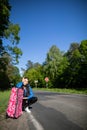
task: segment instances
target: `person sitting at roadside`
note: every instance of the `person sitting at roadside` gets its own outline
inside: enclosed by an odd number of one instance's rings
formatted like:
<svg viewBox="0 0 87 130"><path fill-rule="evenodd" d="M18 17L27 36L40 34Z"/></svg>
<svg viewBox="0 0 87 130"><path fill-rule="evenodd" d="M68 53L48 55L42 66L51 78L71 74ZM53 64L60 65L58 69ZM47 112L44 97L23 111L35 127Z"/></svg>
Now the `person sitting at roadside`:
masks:
<svg viewBox="0 0 87 130"><path fill-rule="evenodd" d="M24 111L24 110L29 113L31 112L30 109L31 108L30 105L31 105L37 101L38 99L36 96L35 97L31 87L29 83L29 81L27 77L23 77L22 80L22 82L20 82L15 86L18 88L23 88L24 91L23 96L22 110Z"/></svg>

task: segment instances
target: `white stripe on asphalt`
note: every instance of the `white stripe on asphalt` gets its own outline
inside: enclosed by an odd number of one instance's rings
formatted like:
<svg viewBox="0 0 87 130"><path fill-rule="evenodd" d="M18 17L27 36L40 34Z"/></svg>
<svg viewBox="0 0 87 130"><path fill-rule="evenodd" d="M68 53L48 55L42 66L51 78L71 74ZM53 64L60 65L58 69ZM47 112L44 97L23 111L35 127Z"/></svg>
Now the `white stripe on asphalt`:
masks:
<svg viewBox="0 0 87 130"><path fill-rule="evenodd" d="M32 114L33 113L29 113L29 117L31 121L36 129L37 130L44 130L44 128L42 126L35 118Z"/></svg>

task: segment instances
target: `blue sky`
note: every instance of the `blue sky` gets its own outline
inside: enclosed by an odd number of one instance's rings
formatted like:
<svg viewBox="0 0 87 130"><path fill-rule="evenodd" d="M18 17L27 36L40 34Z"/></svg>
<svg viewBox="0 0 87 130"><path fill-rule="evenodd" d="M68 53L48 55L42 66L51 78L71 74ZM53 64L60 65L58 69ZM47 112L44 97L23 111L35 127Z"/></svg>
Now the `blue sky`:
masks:
<svg viewBox="0 0 87 130"><path fill-rule="evenodd" d="M21 39L19 44L18 46L22 49L23 53L23 54L19 61L19 65L17 65L21 71L21 68L26 68L27 61L30 60L35 63L36 62L38 62L42 64L45 61L46 55L49 50L52 46L52 45L56 45L61 51L66 51L69 49L70 45L72 42L76 42L80 43L83 40L87 39L87 1L85 0L10 0L11 5L12 7L10 19L14 24L17 23L21 26L20 34L19 34Z"/></svg>

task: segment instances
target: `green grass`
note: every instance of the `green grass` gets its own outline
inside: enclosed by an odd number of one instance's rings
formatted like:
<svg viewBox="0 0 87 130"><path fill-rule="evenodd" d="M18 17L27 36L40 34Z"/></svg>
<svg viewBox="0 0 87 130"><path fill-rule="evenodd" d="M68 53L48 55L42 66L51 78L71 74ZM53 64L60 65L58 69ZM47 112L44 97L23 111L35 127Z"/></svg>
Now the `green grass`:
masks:
<svg viewBox="0 0 87 130"><path fill-rule="evenodd" d="M63 88L65 89L57 88L35 88L33 89L39 91L39 90L53 92L63 93L67 93L70 94L68 93L73 94L86 94L87 96L87 89L77 89L79 90L75 89L69 89Z"/></svg>
<svg viewBox="0 0 87 130"><path fill-rule="evenodd" d="M78 90L72 89L60 89L54 88L56 89L52 88L53 89L47 88L33 88L33 90L37 91L35 90L40 91L47 91L52 92L65 93L69 93L73 94L71 93L76 94L86 94L87 96L87 89L82 89ZM11 90L10 92L10 90L2 92L0 90L0 114L3 113L5 113L7 108L8 103L10 95Z"/></svg>
<svg viewBox="0 0 87 130"><path fill-rule="evenodd" d="M1 92L0 90L0 114L5 112L7 107L10 95L10 90L6 91Z"/></svg>

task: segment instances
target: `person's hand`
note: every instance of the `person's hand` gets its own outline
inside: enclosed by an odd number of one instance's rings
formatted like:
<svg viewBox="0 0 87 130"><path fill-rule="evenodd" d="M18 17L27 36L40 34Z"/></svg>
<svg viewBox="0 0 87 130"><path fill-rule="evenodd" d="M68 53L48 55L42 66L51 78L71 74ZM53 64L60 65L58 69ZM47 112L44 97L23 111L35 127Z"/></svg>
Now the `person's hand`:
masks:
<svg viewBox="0 0 87 130"><path fill-rule="evenodd" d="M23 97L23 99L28 99L28 97Z"/></svg>

